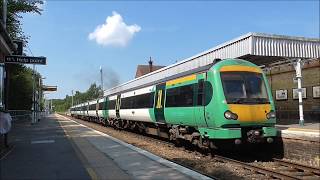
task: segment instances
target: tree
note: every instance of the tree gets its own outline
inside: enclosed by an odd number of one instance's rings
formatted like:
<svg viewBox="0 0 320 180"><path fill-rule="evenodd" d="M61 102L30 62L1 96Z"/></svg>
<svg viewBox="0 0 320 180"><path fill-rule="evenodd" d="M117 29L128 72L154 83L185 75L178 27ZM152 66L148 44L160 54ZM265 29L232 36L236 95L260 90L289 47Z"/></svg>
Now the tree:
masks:
<svg viewBox="0 0 320 180"><path fill-rule="evenodd" d="M7 20L6 27L7 25L7 30L12 40L13 39L18 39L24 41L26 46L28 41L29 37L25 35L22 29L22 13L35 13L40 15L43 10L38 6L43 4L43 0L7 0ZM0 0L1 2L0 6L2 11L3 1L4 0Z"/></svg>
<svg viewBox="0 0 320 180"><path fill-rule="evenodd" d="M6 66L9 78L9 96L8 109L30 110L32 105L32 81L33 81L32 77L33 71L29 68L23 65L11 64ZM43 4L43 0L7 0L7 19L6 24L7 30L11 39L24 41L25 47L28 42L29 37L22 32L22 13L35 13L40 15L42 11L39 5ZM2 11L3 8L3 0L0 0L0 5ZM41 77L40 74L36 73L36 78L34 79L39 79ZM0 12L1 20L3 15ZM38 86L34 88L42 88Z"/></svg>
<svg viewBox="0 0 320 180"><path fill-rule="evenodd" d="M74 101L74 105L77 104L86 102L92 100L96 99L103 96L103 92L101 86L97 86L96 83L92 83L94 84L91 84L87 91L86 91L82 93L78 91L76 91L73 97ZM72 97L67 95L66 96L64 99L55 99L53 100L53 104L55 107L55 111L62 112L64 112L68 110L71 106L72 100L71 101Z"/></svg>
<svg viewBox="0 0 320 180"><path fill-rule="evenodd" d="M22 65L18 64L8 64L6 69L9 69L10 74L9 93L8 106L9 104L8 109L13 110L30 110L32 105L33 89L33 70ZM38 83L41 76L40 74L36 72L35 75L35 90L39 90L41 88Z"/></svg>

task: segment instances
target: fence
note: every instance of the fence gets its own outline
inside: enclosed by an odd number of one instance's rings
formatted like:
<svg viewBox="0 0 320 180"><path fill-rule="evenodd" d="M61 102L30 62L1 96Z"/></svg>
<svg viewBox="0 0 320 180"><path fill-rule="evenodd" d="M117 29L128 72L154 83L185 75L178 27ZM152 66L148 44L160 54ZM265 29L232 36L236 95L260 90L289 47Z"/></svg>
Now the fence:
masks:
<svg viewBox="0 0 320 180"><path fill-rule="evenodd" d="M9 110L9 112L13 120L15 120L26 119L31 120L32 116L32 111L28 110Z"/></svg>

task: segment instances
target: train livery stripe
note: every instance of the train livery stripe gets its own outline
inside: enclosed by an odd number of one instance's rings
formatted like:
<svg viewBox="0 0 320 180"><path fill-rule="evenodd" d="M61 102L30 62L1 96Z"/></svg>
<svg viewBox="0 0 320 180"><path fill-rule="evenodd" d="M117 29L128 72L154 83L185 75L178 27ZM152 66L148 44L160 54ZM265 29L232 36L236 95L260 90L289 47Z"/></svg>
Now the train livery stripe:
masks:
<svg viewBox="0 0 320 180"><path fill-rule="evenodd" d="M260 68L256 67L246 66L234 65L230 65L228 66L224 66L220 68L220 72L236 71L242 71L251 72L262 73L262 70Z"/></svg>
<svg viewBox="0 0 320 180"><path fill-rule="evenodd" d="M228 104L230 111L237 114L238 116L238 120L241 122L260 122L265 121L267 120L266 115L266 114L270 112L271 108L271 105L269 104L248 105L243 104Z"/></svg>
<svg viewBox="0 0 320 180"><path fill-rule="evenodd" d="M184 83L188 81L196 80L196 75L194 74L195 75L191 75L183 77L176 79L166 82L166 86L175 85L179 83Z"/></svg>

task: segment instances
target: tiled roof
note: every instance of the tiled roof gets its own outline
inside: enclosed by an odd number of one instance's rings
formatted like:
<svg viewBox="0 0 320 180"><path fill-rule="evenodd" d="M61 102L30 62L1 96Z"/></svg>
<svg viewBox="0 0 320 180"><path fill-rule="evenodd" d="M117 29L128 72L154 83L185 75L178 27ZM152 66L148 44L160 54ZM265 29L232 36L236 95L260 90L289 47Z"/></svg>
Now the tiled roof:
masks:
<svg viewBox="0 0 320 180"><path fill-rule="evenodd" d="M164 67L166 66L158 66L152 65L152 69L150 72L150 68L149 65L139 65L138 64L136 73L135 78L142 76L149 73L153 71L155 71Z"/></svg>

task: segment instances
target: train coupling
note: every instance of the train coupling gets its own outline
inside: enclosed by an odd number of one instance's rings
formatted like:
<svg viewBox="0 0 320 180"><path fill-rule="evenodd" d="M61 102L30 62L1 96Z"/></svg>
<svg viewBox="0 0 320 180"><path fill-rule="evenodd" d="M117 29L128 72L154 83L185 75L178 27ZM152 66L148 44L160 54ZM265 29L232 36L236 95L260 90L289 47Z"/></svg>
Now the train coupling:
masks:
<svg viewBox="0 0 320 180"><path fill-rule="evenodd" d="M263 139L262 132L261 130L249 130L247 133L247 141L250 143L258 143L262 142Z"/></svg>

